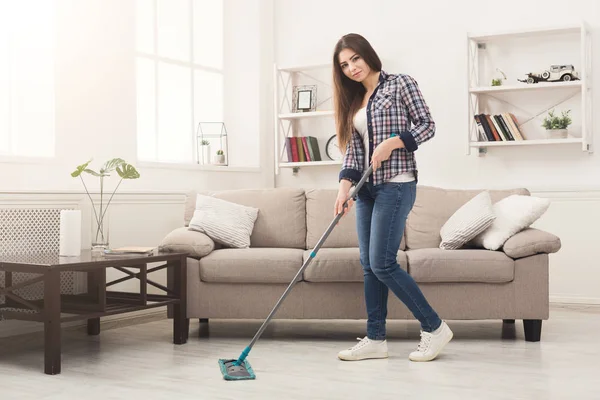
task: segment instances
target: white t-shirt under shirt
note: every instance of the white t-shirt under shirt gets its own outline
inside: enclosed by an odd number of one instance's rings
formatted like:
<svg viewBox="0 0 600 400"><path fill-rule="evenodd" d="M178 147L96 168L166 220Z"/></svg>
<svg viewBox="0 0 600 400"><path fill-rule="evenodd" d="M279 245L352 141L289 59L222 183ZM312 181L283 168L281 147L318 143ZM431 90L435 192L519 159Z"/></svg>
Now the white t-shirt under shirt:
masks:
<svg viewBox="0 0 600 400"><path fill-rule="evenodd" d="M359 109L353 120L355 129L357 130L363 139L366 154L365 159L365 172L368 167L370 163L369 144L369 137L368 133L367 120L366 107L362 107L364 108ZM409 171L397 175L387 182L409 182L415 179L413 171Z"/></svg>

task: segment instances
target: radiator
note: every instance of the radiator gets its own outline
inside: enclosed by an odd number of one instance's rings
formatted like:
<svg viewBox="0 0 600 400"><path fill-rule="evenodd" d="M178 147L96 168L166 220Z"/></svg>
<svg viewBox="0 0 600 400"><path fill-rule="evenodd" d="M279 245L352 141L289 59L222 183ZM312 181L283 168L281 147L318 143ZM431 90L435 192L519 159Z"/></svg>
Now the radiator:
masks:
<svg viewBox="0 0 600 400"><path fill-rule="evenodd" d="M45 253L59 253L60 217L60 213L63 208L0 208L0 255L19 254L26 254L33 255ZM87 274L83 272L74 272L69 271L61 273L61 294L81 294L87 292ZM44 289L43 282L39 282L14 291L18 295L27 300L39 300L44 298ZM13 285L38 276L38 274L24 273L13 273ZM0 271L0 287L5 287L5 272ZM0 296L0 306L5 303L5 296Z"/></svg>

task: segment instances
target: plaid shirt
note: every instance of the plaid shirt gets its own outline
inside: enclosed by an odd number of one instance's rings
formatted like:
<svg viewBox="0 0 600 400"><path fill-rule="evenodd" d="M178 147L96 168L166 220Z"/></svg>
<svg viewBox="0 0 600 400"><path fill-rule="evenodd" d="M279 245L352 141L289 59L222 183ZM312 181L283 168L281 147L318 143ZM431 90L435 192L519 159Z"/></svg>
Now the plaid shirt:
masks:
<svg viewBox="0 0 600 400"><path fill-rule="evenodd" d="M386 182L400 173L413 171L416 179L418 174L414 152L420 145L434 136L435 130L435 124L432 117L415 80L408 75L400 74L394 75L381 71L378 85L368 101L367 108L367 122L369 138L369 154L373 154L373 150L383 141L393 136L399 136L406 147L393 150L388 160L384 161L369 179L376 185ZM347 179L357 184L364 172L365 152L361 135L353 128L352 136L347 146L338 180Z"/></svg>

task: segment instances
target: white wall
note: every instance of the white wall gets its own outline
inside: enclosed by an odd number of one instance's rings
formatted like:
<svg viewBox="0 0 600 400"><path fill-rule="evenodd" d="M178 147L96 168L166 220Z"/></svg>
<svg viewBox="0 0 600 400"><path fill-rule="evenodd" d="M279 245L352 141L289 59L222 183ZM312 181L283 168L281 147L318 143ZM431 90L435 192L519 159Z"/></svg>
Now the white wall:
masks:
<svg viewBox="0 0 600 400"><path fill-rule="evenodd" d="M352 32L360 33L367 38L384 61L383 68L389 72L408 73L417 79L437 124L437 136L418 150L417 155L421 184L445 187L480 188L527 187L536 195L552 198L552 207L536 225L560 236L563 242L563 249L551 258L551 293L553 300L600 303L600 275L595 258L595 228L600 222L598 191L600 185L600 156L582 152L580 145L488 149L488 156L466 155L467 109L467 75L466 32L471 31L491 31L564 24L586 20L592 31L593 52L593 102L597 110L600 101L600 5L594 0L570 1L567 6L562 1L550 0L545 2L508 0L501 2L483 2L474 0L410 2L390 0L358 1L279 0L275 4L275 59L278 64L287 66L325 63L330 62L335 44L342 35ZM295 177L290 169L282 169L276 180L276 186L337 187L339 166L302 168ZM594 127L600 126L600 117L594 112ZM581 71L578 58L572 62Z"/></svg>

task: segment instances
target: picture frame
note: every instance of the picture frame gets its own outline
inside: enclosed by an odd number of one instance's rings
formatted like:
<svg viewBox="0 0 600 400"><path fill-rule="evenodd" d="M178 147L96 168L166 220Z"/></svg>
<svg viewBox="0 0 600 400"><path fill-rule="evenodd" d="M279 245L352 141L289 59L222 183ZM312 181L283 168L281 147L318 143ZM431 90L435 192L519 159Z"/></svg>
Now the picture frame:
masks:
<svg viewBox="0 0 600 400"><path fill-rule="evenodd" d="M292 112L296 113L299 112L307 112L316 111L316 103L317 85L302 85L293 87L292 104Z"/></svg>

